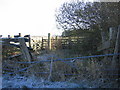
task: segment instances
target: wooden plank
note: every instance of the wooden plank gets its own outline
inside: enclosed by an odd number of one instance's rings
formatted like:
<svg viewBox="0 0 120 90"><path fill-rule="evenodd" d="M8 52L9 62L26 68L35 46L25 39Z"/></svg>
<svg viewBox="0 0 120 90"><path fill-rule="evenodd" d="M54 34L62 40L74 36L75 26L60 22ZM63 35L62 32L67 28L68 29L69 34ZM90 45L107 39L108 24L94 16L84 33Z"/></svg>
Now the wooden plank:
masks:
<svg viewBox="0 0 120 90"><path fill-rule="evenodd" d="M15 44L9 44L7 45L18 47L16 48L20 48L20 46Z"/></svg>
<svg viewBox="0 0 120 90"><path fill-rule="evenodd" d="M19 42L18 38L11 38L10 40L11 42L15 42L15 43ZM24 37L25 42L29 42L29 39L25 38Z"/></svg>
<svg viewBox="0 0 120 90"><path fill-rule="evenodd" d="M20 47L23 55L25 59L29 61L30 63L31 61L31 56L26 44L24 38L20 38L18 39L20 43Z"/></svg>
<svg viewBox="0 0 120 90"><path fill-rule="evenodd" d="M15 47L20 48L20 45L12 44L2 44L3 46L7 45L5 46L11 46ZM34 50L30 47L27 47L29 51L30 50Z"/></svg>
<svg viewBox="0 0 120 90"><path fill-rule="evenodd" d="M14 37L21 37L21 33L18 34L20 35L14 35Z"/></svg>
<svg viewBox="0 0 120 90"><path fill-rule="evenodd" d="M26 35L23 37L30 37L30 35Z"/></svg>
<svg viewBox="0 0 120 90"><path fill-rule="evenodd" d="M7 57L10 59L21 56L23 54L16 54L18 55L14 55Z"/></svg>
<svg viewBox="0 0 120 90"><path fill-rule="evenodd" d="M15 43L19 42L18 39L18 37L14 37L16 38L2 38L3 41L8 42L15 42ZM25 42L29 42L29 39L23 37L25 40ZM22 38L22 37L21 36L21 38Z"/></svg>
<svg viewBox="0 0 120 90"><path fill-rule="evenodd" d="M9 44L10 42L10 38L1 38L2 40L2 44Z"/></svg>

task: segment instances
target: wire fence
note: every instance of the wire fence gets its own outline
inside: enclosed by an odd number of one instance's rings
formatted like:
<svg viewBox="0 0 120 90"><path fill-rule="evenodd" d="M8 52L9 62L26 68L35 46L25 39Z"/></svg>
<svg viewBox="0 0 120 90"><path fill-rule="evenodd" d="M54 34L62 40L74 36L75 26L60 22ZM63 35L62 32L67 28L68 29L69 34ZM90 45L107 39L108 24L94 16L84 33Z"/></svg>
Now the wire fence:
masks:
<svg viewBox="0 0 120 90"><path fill-rule="evenodd" d="M78 57L70 58L58 59L52 60L53 62L58 61L63 61L76 60L85 61L81 59L85 59L90 58L100 57L109 56L113 56L120 55L120 53L115 53L113 54L108 54L100 55L86 56ZM20 69L13 72L10 72L3 75L5 75L16 74L20 72L28 72L24 70L26 70L33 67L35 65L42 62L51 62L51 60L41 60L41 61L27 62L16 62L14 63L21 64L29 64L31 65L25 68L21 68L23 69L19 68ZM115 69L111 68L113 69L96 69L96 71L102 71L100 70L105 71L119 71L119 69ZM82 74L75 74L65 73L67 74L63 74L68 76L79 75L84 75ZM51 72L36 72L34 73L41 74L48 74ZM108 75L110 75L117 76L115 75L120 76L120 74L105 74ZM2 69L5 70L14 71L9 69L4 68ZM55 74L54 72L53 74Z"/></svg>
<svg viewBox="0 0 120 90"><path fill-rule="evenodd" d="M60 59L62 58L53 60L53 62L56 61L65 61L74 60L78 60L76 59L83 61L82 59L92 58L99 57L109 56L113 56L120 55L120 53L113 53L115 54L110 54L98 55L88 56L76 57L72 58L68 58ZM15 63L24 64L30 64L44 62L51 62L51 60L41 60L41 61L27 62L17 62Z"/></svg>

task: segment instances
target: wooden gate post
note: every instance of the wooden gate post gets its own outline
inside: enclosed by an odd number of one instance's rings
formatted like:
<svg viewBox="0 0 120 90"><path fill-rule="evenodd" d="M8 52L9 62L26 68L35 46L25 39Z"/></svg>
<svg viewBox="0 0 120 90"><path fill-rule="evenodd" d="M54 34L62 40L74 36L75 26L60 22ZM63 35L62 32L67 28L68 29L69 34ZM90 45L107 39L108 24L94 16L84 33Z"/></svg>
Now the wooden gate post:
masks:
<svg viewBox="0 0 120 90"><path fill-rule="evenodd" d="M18 39L20 43L20 47L23 55L25 59L29 61L30 63L31 61L31 56L26 44L24 38L20 38Z"/></svg>

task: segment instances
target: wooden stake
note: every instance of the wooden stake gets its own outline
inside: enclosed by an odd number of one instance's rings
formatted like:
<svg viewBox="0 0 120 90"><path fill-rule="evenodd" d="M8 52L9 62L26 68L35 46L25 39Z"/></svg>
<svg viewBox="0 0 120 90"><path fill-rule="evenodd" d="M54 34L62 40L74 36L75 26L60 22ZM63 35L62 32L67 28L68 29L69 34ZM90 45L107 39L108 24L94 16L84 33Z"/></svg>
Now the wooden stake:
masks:
<svg viewBox="0 0 120 90"><path fill-rule="evenodd" d="M53 64L53 57L51 58L50 69L50 73L48 77L48 81L51 81L52 77Z"/></svg>

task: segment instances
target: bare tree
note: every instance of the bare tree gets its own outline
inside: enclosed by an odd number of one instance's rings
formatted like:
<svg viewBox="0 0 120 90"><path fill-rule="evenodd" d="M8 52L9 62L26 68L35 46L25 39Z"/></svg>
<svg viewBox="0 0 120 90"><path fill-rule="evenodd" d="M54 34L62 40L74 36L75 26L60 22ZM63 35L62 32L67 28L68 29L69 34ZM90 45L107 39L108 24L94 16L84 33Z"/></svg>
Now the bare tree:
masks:
<svg viewBox="0 0 120 90"><path fill-rule="evenodd" d="M78 1L77 2L65 3L57 10L56 15L56 20L58 28L61 28L65 30L81 30L81 28L84 29L90 29L90 28L92 29L97 28L95 29L101 30L101 35L103 43L106 39L106 35L105 33L108 29L108 27L114 26L118 26L118 20L119 10L118 8L119 6L117 2L99 2L89 3L91 2L86 3Z"/></svg>

